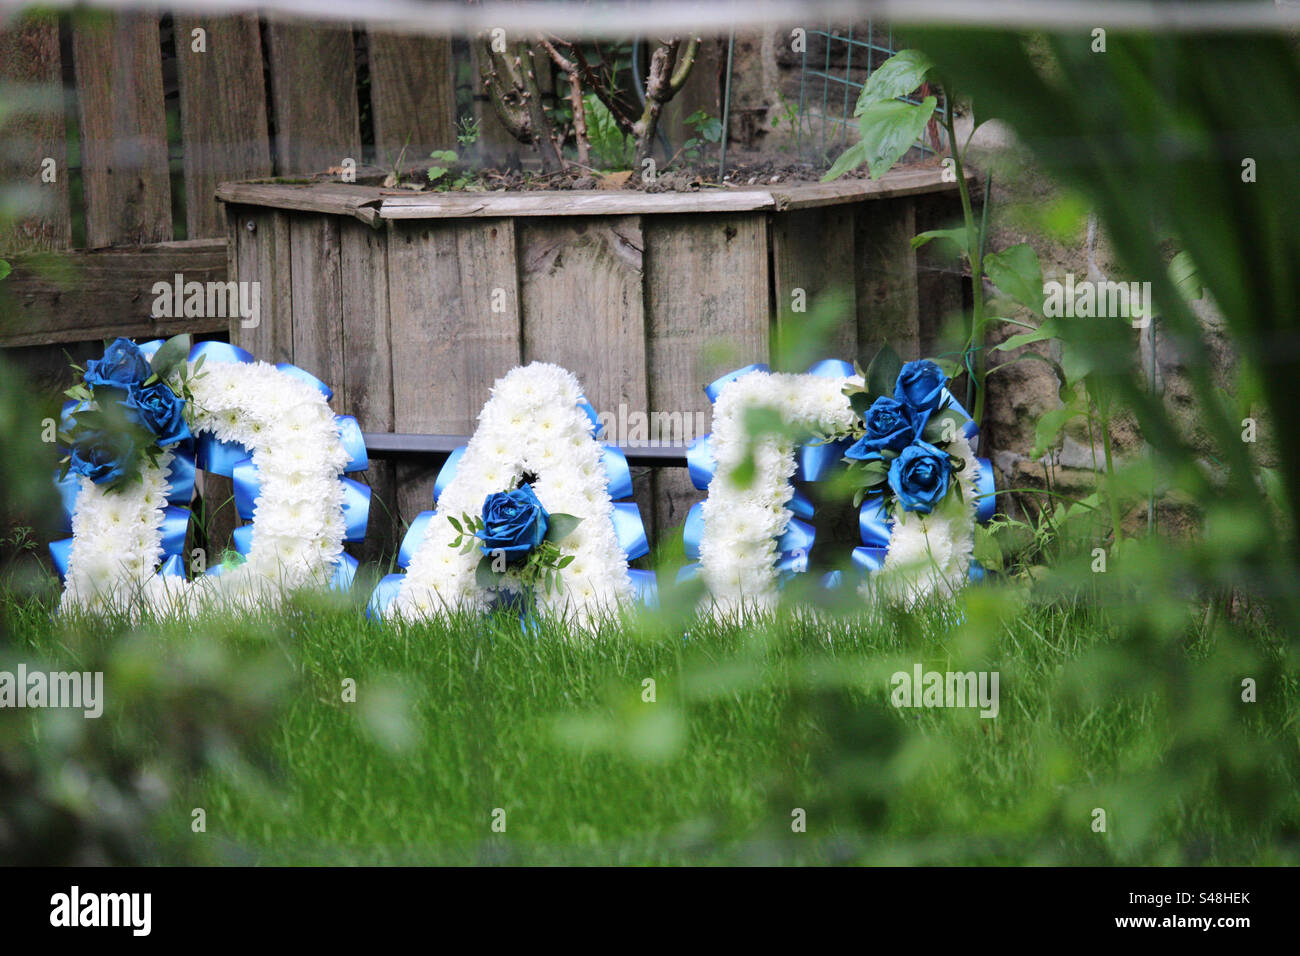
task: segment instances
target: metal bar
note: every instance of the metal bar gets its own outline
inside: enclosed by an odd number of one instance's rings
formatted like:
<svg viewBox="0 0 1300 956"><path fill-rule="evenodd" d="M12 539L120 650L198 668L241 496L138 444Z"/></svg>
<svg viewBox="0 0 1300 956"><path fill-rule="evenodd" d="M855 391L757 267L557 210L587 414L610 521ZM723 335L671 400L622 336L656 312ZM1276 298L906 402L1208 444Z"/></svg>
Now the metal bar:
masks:
<svg viewBox="0 0 1300 956"><path fill-rule="evenodd" d="M445 458L456 449L467 444L472 436L404 433L366 432L363 437L369 457L384 460L417 457ZM689 445L681 443L615 445L625 455L630 465L658 467L686 467L686 455Z"/></svg>

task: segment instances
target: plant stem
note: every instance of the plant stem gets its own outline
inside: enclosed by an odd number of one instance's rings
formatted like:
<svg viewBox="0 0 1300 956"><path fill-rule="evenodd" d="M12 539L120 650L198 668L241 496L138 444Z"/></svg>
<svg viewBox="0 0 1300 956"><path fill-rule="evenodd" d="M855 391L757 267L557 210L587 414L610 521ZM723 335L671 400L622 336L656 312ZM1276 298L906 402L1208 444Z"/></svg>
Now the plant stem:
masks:
<svg viewBox="0 0 1300 956"><path fill-rule="evenodd" d="M954 118L954 100L950 88L944 84L943 89L945 105L944 123L954 167L962 208L967 239L966 254L972 277L972 310L963 357L975 394L972 415L977 427L981 425L985 400L983 365L984 361L982 347L976 357L976 366L972 369L969 364L969 356L982 332L984 320L984 300L982 282L982 239L974 217L969 190L964 173L963 153L957 147Z"/></svg>
<svg viewBox="0 0 1300 956"><path fill-rule="evenodd" d="M1115 474L1110 431L1110 422L1109 407L1103 409L1101 403L1097 403L1103 440L1103 445L1106 471L1105 494L1109 507L1113 528L1113 546L1122 540L1121 519L1119 504L1114 487L1114 474Z"/></svg>

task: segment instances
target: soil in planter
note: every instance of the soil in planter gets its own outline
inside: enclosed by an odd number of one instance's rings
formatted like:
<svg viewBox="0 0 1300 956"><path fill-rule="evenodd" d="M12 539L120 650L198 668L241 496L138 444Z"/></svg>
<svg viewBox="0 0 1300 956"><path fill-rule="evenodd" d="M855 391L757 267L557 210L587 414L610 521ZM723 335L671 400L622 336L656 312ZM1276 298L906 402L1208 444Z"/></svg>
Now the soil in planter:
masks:
<svg viewBox="0 0 1300 956"><path fill-rule="evenodd" d="M549 173L526 167L473 169L467 166L452 165L435 183L427 180L427 164L404 171L399 183L392 178L366 177L367 182L389 188L417 191L503 191L634 190L648 192L691 192L711 189L742 188L782 184L819 182L826 169L826 165L742 152L730 152L728 158L726 175L720 179L717 158L688 163L680 160L658 173L652 182L631 171L599 171L570 163L565 169ZM869 174L864 166L843 175L842 180L866 179ZM940 159L930 157L905 165L922 167L937 166Z"/></svg>

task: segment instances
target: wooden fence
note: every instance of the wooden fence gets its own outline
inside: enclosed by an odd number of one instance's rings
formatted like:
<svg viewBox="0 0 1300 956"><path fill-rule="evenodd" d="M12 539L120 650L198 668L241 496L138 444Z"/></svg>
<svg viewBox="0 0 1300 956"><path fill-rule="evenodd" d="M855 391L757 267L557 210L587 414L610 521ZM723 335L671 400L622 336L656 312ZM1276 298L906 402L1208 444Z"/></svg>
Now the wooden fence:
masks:
<svg viewBox="0 0 1300 956"><path fill-rule="evenodd" d="M0 250L16 267L6 286L17 317L0 330L0 347L75 342L112 334L225 333L222 317L159 318L151 314L152 285L181 271L189 281L225 278L224 215L214 196L219 181L305 174L339 166L343 160L393 156L408 142L411 153L455 144L456 110L451 41L440 37L411 37L317 26L263 22L253 15L214 18L100 14L69 19L36 14L0 30L0 78L10 103L21 107L6 126L0 158L0 182L37 202L34 210L0 232Z"/></svg>

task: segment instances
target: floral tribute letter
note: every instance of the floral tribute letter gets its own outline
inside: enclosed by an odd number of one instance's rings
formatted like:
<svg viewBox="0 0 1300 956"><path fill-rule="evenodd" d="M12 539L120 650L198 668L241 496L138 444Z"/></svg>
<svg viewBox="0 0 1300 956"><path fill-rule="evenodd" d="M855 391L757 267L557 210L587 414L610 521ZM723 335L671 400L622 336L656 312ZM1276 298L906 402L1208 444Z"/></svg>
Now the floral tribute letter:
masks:
<svg viewBox="0 0 1300 956"><path fill-rule="evenodd" d="M188 335L139 345L120 337L85 368L64 409L59 443L67 450L58 481L71 538L51 544L52 557L65 582L61 609L105 613L192 613L209 607L251 611L273 606L288 592L310 585L349 587L357 561L343 553L343 542L365 537L370 489L340 474L368 467L365 449L355 418L334 416L328 405L329 388L293 365L256 362L248 352L217 341L190 346ZM206 554L186 546L196 469L232 477L239 517L253 522L234 531L234 550L209 567Z"/></svg>
<svg viewBox="0 0 1300 956"><path fill-rule="evenodd" d="M573 374L558 366L536 362L511 371L496 382L469 444L452 453L435 483L436 510L420 514L407 532L398 561L408 572L385 577L371 598L371 614L413 619L460 610L484 611L497 604L515 605L522 612L537 610L586 625L640 596L650 602L654 595L652 572L629 570L628 561L649 552L637 504L612 499L629 497L633 490L625 456L614 446L602 446L594 436L596 417Z"/></svg>

